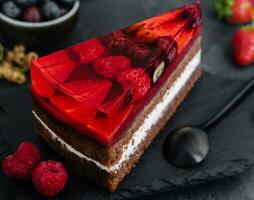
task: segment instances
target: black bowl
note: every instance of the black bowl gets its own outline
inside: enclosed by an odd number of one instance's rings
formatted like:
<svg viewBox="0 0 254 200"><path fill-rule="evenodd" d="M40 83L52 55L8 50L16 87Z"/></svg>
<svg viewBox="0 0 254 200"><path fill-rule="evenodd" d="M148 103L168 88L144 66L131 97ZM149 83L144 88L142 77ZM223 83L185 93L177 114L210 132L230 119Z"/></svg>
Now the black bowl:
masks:
<svg viewBox="0 0 254 200"><path fill-rule="evenodd" d="M35 22L26 22L14 19L11 18L1 13L0 14L0 34L10 42L13 43L21 43L31 48L39 49L47 46L55 44L60 41L65 37L72 31L76 24L78 16L80 6L80 2L81 1L77 0L71 9L64 15L56 19L50 21L34 23Z"/></svg>

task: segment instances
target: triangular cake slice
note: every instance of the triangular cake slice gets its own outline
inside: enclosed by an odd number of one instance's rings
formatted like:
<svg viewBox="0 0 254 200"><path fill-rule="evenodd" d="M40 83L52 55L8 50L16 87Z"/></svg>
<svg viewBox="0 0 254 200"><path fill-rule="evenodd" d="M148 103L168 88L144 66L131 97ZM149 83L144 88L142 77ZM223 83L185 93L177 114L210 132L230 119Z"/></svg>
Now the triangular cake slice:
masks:
<svg viewBox="0 0 254 200"><path fill-rule="evenodd" d="M201 75L201 69L200 65L201 57L200 33L202 24L200 4L197 2L175 10L139 22L131 26L81 43L33 61L31 71L31 89L33 100L33 111L37 132L59 153L64 156L74 169L92 181L113 192L122 180L131 170L146 149L171 117Z"/></svg>

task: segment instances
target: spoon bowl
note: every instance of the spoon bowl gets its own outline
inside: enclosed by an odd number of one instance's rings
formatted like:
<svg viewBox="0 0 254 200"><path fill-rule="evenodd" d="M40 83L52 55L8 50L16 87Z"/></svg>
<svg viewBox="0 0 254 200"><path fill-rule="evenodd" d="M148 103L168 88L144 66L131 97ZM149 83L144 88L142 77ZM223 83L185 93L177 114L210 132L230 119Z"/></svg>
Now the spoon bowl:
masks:
<svg viewBox="0 0 254 200"><path fill-rule="evenodd" d="M254 77L245 83L243 87L220 108L219 111L204 123L199 126L182 126L174 129L168 136L164 144L163 149L164 155L167 161L173 165L178 167L185 168L193 167L202 162L206 157L209 151L209 140L208 136L207 131L215 125L244 98L253 89L254 85Z"/></svg>
<svg viewBox="0 0 254 200"><path fill-rule="evenodd" d="M204 160L207 155L209 151L209 141L207 133L202 129L198 127L192 126L183 126L175 129L170 133L165 142L163 152L164 150L164 155L167 160L172 164L179 167L184 168L188 168L196 165Z"/></svg>

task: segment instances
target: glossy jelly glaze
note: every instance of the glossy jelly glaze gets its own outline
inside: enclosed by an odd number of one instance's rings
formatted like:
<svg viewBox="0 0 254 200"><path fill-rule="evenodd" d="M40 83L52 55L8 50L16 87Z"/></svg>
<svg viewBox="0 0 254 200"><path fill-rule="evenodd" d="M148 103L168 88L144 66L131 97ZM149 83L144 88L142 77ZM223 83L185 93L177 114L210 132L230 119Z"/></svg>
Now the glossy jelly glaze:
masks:
<svg viewBox="0 0 254 200"><path fill-rule="evenodd" d="M197 2L176 10L145 20L127 28L86 41L79 44L38 59L33 61L31 69L32 85L31 84L32 95L41 106L56 119L61 121L75 128L82 134L94 139L104 145L112 145L122 137L127 127L134 120L137 115L150 101L173 71L189 49L194 40L199 36L202 24L201 17L200 4Z"/></svg>

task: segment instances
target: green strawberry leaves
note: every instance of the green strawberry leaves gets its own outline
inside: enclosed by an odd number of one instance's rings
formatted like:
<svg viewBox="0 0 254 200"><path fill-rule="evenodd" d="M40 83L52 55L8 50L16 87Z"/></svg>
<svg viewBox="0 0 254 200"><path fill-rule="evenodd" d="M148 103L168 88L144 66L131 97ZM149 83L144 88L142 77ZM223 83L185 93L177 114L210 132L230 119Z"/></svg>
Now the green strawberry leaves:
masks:
<svg viewBox="0 0 254 200"><path fill-rule="evenodd" d="M232 7L234 3L234 1L232 0L215 0L215 9L219 19L227 19L231 17L232 15Z"/></svg>

